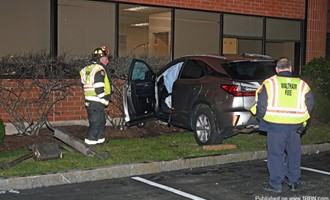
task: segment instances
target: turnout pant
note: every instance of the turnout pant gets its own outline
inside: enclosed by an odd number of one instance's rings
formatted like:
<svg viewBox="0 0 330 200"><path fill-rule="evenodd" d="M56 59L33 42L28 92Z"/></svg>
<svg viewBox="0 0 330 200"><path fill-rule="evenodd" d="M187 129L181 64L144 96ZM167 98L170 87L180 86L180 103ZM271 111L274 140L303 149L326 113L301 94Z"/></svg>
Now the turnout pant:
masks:
<svg viewBox="0 0 330 200"><path fill-rule="evenodd" d="M97 140L101 138L104 138L104 133L106 121L105 112L105 107L102 103L98 102L90 102L88 106L86 106L89 122L89 126L87 132L87 138L91 140Z"/></svg>

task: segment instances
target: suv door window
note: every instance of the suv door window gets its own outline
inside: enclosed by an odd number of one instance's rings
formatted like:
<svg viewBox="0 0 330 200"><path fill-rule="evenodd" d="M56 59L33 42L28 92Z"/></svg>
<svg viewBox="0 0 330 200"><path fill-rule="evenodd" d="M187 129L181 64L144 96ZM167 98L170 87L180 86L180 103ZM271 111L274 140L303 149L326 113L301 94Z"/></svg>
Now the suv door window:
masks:
<svg viewBox="0 0 330 200"><path fill-rule="evenodd" d="M204 69L206 64L204 62L197 60L188 60L185 64L183 68L183 70L181 74L180 79L198 79L204 76Z"/></svg>
<svg viewBox="0 0 330 200"><path fill-rule="evenodd" d="M201 87L201 83L200 78L205 76L206 67L206 63L202 61L195 59L188 59L184 64L180 77L177 81L174 82L172 96L172 108L173 106L172 114L173 120L179 123L182 122L189 121L190 111L195 101L197 101Z"/></svg>
<svg viewBox="0 0 330 200"><path fill-rule="evenodd" d="M139 81L152 80L152 73L148 67L144 63L140 62L136 62L132 72L132 75L131 80L134 81L141 80Z"/></svg>

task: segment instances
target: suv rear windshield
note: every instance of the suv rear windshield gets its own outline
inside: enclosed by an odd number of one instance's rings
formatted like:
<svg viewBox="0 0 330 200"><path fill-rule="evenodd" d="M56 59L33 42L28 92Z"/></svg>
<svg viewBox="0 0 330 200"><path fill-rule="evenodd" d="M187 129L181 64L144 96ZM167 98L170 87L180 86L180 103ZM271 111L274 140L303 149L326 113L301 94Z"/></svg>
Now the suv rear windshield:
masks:
<svg viewBox="0 0 330 200"><path fill-rule="evenodd" d="M238 80L264 80L269 77L275 74L276 74L275 68L276 66L276 61L262 61L258 60L260 61L242 61L227 63L223 64L223 66L227 72L233 79Z"/></svg>

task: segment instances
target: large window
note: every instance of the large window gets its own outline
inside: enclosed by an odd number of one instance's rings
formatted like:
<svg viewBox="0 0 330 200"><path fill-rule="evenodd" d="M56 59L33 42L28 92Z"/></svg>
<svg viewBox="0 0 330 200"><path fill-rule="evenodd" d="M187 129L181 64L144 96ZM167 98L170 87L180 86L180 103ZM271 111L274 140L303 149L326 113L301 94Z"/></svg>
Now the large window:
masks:
<svg viewBox="0 0 330 200"><path fill-rule="evenodd" d="M176 9L175 14L174 53L175 58L183 55L190 54L219 54L220 50L220 14L218 13L203 12L182 10Z"/></svg>
<svg viewBox="0 0 330 200"><path fill-rule="evenodd" d="M58 54L65 54L69 56L78 57L90 55L95 48L101 45L107 45L112 54L115 49L115 4L109 3L95 2L79 0L58 0Z"/></svg>
<svg viewBox="0 0 330 200"><path fill-rule="evenodd" d="M326 58L330 58L330 33L327 33L326 46Z"/></svg>
<svg viewBox="0 0 330 200"><path fill-rule="evenodd" d="M262 48L263 26L263 17L258 17L248 16L228 14L224 14L224 28L223 32L224 36L223 41L223 45L222 54L228 54L253 53L262 54Z"/></svg>
<svg viewBox="0 0 330 200"><path fill-rule="evenodd" d="M1 0L0 11L0 23L1 27L0 36L0 42L1 46L0 51L0 56L5 56L9 55L22 54L39 51L44 51L49 52L50 48L50 0L28 0L30 1L22 0Z"/></svg>
<svg viewBox="0 0 330 200"><path fill-rule="evenodd" d="M5 56L40 51L50 53L50 49L57 50L57 54L77 58L89 56L93 49L101 45L107 45L114 56L124 57L128 56L144 58L159 57L169 60L185 55L194 54L221 54L225 55L247 53L266 54L276 58L288 56L296 67L301 63L302 20L272 18L239 14L201 11L175 8L161 7L138 4L123 3L110 1L68 0L14 0L0 0L0 22L1 26L0 37L0 57ZM51 33L51 27L56 27L57 33ZM58 13L51 14L51 9ZM51 45L57 44L56 49ZM57 15L57 19L50 18ZM57 2L57 7L52 3ZM51 22L58 22L52 25Z"/></svg>
<svg viewBox="0 0 330 200"><path fill-rule="evenodd" d="M296 66L295 72L297 73L298 66L300 65L300 48L301 22L299 21L279 19L267 18L266 21L266 54L271 56L275 58L279 58L284 56L290 58L292 62L293 66Z"/></svg>
<svg viewBox="0 0 330 200"><path fill-rule="evenodd" d="M163 8L131 5L124 4L120 4L119 7L119 50L118 55L121 56L147 57L157 56L166 57L170 57L171 31L171 10Z"/></svg>

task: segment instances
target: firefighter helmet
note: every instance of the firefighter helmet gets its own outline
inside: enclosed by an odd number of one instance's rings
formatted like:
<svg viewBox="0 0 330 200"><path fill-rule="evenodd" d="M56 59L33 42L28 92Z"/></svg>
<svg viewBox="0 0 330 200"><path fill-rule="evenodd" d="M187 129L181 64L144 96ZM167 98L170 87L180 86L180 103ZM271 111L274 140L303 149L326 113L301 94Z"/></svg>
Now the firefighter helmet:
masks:
<svg viewBox="0 0 330 200"><path fill-rule="evenodd" d="M109 51L109 50L106 46L102 46L97 48L96 48L93 53L93 55L92 53L93 58L99 58L104 56L108 57L110 56Z"/></svg>

